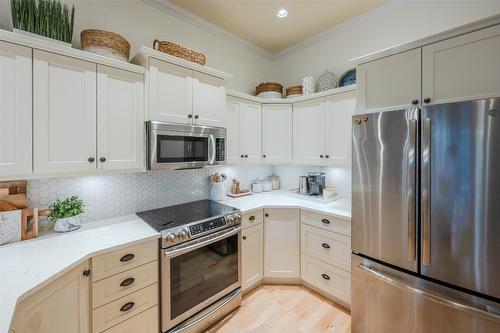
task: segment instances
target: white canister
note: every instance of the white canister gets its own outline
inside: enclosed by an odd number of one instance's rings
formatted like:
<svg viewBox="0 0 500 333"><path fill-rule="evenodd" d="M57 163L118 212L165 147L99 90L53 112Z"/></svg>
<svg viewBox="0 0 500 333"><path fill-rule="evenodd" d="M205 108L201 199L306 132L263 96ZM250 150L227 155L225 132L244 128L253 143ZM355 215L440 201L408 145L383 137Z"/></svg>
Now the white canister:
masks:
<svg viewBox="0 0 500 333"><path fill-rule="evenodd" d="M302 87L303 95L310 94L315 92L314 77L312 76L307 76L302 79Z"/></svg>
<svg viewBox="0 0 500 333"><path fill-rule="evenodd" d="M226 196L226 192L225 183L223 182L213 182L212 185L210 192L210 196L212 200L219 201L224 200Z"/></svg>
<svg viewBox="0 0 500 333"><path fill-rule="evenodd" d="M257 193L259 193L263 191L263 186L262 182L259 181L257 182L252 183L252 192Z"/></svg>
<svg viewBox="0 0 500 333"><path fill-rule="evenodd" d="M262 183L262 189L264 192L268 192L272 191L272 182L268 180L267 180Z"/></svg>

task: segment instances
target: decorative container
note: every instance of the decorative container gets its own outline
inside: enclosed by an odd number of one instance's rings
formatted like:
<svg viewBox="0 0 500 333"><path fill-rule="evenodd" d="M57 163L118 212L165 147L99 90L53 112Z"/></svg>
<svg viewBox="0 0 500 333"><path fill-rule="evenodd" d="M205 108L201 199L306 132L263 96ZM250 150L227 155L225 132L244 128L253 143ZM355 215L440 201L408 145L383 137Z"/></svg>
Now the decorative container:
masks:
<svg viewBox="0 0 500 333"><path fill-rule="evenodd" d="M356 82L356 69L354 68L352 69L351 69L342 74L342 75L339 82L339 87L347 86L348 85L355 84Z"/></svg>
<svg viewBox="0 0 500 333"><path fill-rule="evenodd" d="M302 93L305 95L310 94L315 92L314 79L314 77L312 76L307 76L302 79Z"/></svg>
<svg viewBox="0 0 500 333"><path fill-rule="evenodd" d="M73 231L79 229L81 226L81 220L80 215L76 215L76 216L64 218L56 219L54 227L54 231L59 233Z"/></svg>
<svg viewBox="0 0 500 333"><path fill-rule="evenodd" d="M283 93L283 87L280 83L274 82L262 82L257 85L256 90L256 96L260 97L269 98L281 98Z"/></svg>
<svg viewBox="0 0 500 333"><path fill-rule="evenodd" d="M210 196L212 200L219 201L224 200L226 196L226 192L225 183L223 182L214 182L216 183L212 183L212 186L210 192Z"/></svg>
<svg viewBox="0 0 500 333"><path fill-rule="evenodd" d="M184 47L175 43L167 41L162 41L155 39L153 43L153 49L162 52L166 53L173 56L178 57L191 62L197 63L201 65L205 65L206 61L206 56L201 53Z"/></svg>
<svg viewBox="0 0 500 333"><path fill-rule="evenodd" d="M289 97L294 97L302 95L302 87L301 85L297 85L295 86L291 86L286 89L286 96Z"/></svg>
<svg viewBox="0 0 500 333"><path fill-rule="evenodd" d="M130 53L130 45L128 41L120 35L112 32L94 29L88 29L81 32L81 42L82 50L122 61L128 62Z"/></svg>
<svg viewBox="0 0 500 333"><path fill-rule="evenodd" d="M337 85L338 80L337 76L333 73L327 70L325 70L323 74L319 77L317 84L318 88L318 91L323 91L335 88Z"/></svg>

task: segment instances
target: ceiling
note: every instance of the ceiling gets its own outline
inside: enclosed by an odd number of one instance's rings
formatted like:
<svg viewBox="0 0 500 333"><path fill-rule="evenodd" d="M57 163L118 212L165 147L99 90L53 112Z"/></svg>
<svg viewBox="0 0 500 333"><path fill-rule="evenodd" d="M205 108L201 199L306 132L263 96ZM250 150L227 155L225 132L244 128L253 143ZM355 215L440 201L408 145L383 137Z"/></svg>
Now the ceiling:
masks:
<svg viewBox="0 0 500 333"><path fill-rule="evenodd" d="M274 0L169 0L174 4L267 51L271 53L277 53L318 33L328 29L381 5L389 0L284 0L280 1ZM285 18L278 18L275 13L282 8L287 8L288 14Z"/></svg>

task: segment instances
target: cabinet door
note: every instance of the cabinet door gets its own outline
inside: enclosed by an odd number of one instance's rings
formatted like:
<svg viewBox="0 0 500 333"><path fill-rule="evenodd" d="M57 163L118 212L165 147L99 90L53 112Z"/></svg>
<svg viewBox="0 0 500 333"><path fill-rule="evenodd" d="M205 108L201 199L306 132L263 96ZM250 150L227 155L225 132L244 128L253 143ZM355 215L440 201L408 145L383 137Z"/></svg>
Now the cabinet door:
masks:
<svg viewBox="0 0 500 333"><path fill-rule="evenodd" d="M356 103L355 92L347 92L349 93L334 95L326 98L325 109L325 161L329 164L337 164L350 165L351 161L351 138L352 116L355 112Z"/></svg>
<svg viewBox="0 0 500 333"><path fill-rule="evenodd" d="M85 262L65 274L22 301L18 304L12 326L16 332L23 333L53 333L58 332L89 333L90 308L89 307L89 295L90 283L89 278L84 276L83 272L89 268L88 262Z"/></svg>
<svg viewBox="0 0 500 333"><path fill-rule="evenodd" d="M260 163L261 159L261 106L260 104L246 103L242 103L240 109L240 123L239 127L240 137L240 157L244 154L243 161L245 163Z"/></svg>
<svg viewBox="0 0 500 333"><path fill-rule="evenodd" d="M150 59L149 62L149 104L149 120L192 124L192 119L187 116L192 114L192 71L188 69L161 61L154 59Z"/></svg>
<svg viewBox="0 0 500 333"><path fill-rule="evenodd" d="M264 276L274 278L300 278L300 214L299 209L264 209L264 264Z"/></svg>
<svg viewBox="0 0 500 333"><path fill-rule="evenodd" d="M242 289L245 290L259 282L263 277L263 264L264 258L263 254L264 248L263 224L259 224L254 226L247 228L242 231Z"/></svg>
<svg viewBox="0 0 500 333"><path fill-rule="evenodd" d="M422 56L422 95L424 99L429 98L431 103L440 103L461 100L466 100L500 96L500 24L493 27L477 31L423 47Z"/></svg>
<svg viewBox="0 0 500 333"><path fill-rule="evenodd" d="M26 175L32 173L32 49L4 42L0 42L0 152L0 177L19 175Z"/></svg>
<svg viewBox="0 0 500 333"><path fill-rule="evenodd" d="M405 109L411 104L414 99L420 102L421 90L421 49L418 48L373 61L357 67L357 86L358 94L357 113L366 113L387 110Z"/></svg>
<svg viewBox="0 0 500 333"><path fill-rule="evenodd" d="M224 80L205 74L193 71L193 107L194 123L200 125L220 127L224 127L224 110L226 98L225 91Z"/></svg>
<svg viewBox="0 0 500 333"><path fill-rule="evenodd" d="M284 104L285 105L264 105L262 111L262 136L263 140L262 147L262 156L264 162L277 164L280 163L288 163L292 161L292 131L293 121L292 106Z"/></svg>
<svg viewBox="0 0 500 333"><path fill-rule="evenodd" d="M33 84L34 142L34 169L37 174L48 174L70 172L81 172L96 169L96 64L76 59L42 51L34 50Z"/></svg>
<svg viewBox="0 0 500 333"><path fill-rule="evenodd" d="M295 163L320 165L324 163L325 145L325 107L324 98L296 103L293 107L293 159Z"/></svg>
<svg viewBox="0 0 500 333"><path fill-rule="evenodd" d="M227 140L226 144L227 156L227 164L234 164L241 163L242 159L240 156L240 133L239 129L240 125L240 110L241 106L240 102L234 99L228 98L226 105L226 109L225 120L227 132Z"/></svg>
<svg viewBox="0 0 500 333"><path fill-rule="evenodd" d="M98 107L97 112L98 122L98 164L101 169L142 169L144 164L144 107L143 94L144 90L143 75L134 73L105 66L98 65Z"/></svg>

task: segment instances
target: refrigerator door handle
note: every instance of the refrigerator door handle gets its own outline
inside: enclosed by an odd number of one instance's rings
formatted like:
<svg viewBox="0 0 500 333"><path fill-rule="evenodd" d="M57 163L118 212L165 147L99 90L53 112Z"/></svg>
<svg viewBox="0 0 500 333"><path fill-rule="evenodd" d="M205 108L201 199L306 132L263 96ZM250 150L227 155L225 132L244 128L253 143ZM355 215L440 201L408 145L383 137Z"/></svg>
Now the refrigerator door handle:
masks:
<svg viewBox="0 0 500 333"><path fill-rule="evenodd" d="M410 119L408 125L408 140L409 146L407 159L408 163L407 184L407 224L408 232L407 230L408 246L408 260L414 262L416 261L416 231L415 208L415 188L416 156L416 133L417 121L414 119Z"/></svg>
<svg viewBox="0 0 500 333"><path fill-rule="evenodd" d="M431 153L431 121L428 117L422 120L422 131L421 172L421 205L422 227L422 265L430 265L431 250L430 227L430 199L431 183L430 179L431 177L430 173Z"/></svg>
<svg viewBox="0 0 500 333"><path fill-rule="evenodd" d="M489 312L485 310L461 303L457 302L429 292L423 290L412 286L391 276L386 275L370 267L367 267L361 264L357 264L357 268L364 272L372 275L395 287L403 289L408 289L415 293L431 299L436 302L465 312L471 313L475 315L484 316L491 319L500 320L500 314Z"/></svg>

